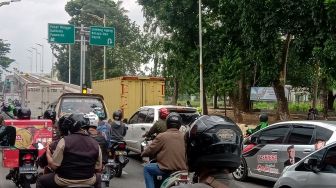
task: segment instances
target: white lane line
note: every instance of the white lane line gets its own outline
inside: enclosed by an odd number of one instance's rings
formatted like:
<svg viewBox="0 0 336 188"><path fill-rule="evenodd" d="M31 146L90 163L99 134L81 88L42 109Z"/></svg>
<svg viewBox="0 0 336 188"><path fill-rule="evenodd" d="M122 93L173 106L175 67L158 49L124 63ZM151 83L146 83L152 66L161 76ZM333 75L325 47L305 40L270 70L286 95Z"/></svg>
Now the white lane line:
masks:
<svg viewBox="0 0 336 188"><path fill-rule="evenodd" d="M128 173L126 171L122 171L122 175L123 174L127 175Z"/></svg>

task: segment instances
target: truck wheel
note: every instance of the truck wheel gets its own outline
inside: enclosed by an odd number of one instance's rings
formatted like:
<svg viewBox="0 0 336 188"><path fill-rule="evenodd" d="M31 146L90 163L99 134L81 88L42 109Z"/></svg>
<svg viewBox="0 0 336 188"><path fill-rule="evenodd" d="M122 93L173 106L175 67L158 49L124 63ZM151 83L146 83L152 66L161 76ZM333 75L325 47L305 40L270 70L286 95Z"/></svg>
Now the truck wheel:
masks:
<svg viewBox="0 0 336 188"><path fill-rule="evenodd" d="M235 179L239 181L245 181L247 179L248 175L247 166L246 162L244 158L241 159L241 163L240 165L237 169L237 170L232 173L232 174L234 178Z"/></svg>

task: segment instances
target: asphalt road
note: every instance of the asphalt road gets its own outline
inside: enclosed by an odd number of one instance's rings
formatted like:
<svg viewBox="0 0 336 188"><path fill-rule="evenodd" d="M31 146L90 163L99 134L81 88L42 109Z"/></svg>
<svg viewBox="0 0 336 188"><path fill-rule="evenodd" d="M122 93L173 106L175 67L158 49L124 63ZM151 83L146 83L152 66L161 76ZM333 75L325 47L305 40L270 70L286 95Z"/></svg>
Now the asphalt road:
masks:
<svg viewBox="0 0 336 188"><path fill-rule="evenodd" d="M110 187L117 188L140 188L145 187L143 175L143 167L138 157L131 155L129 164L125 167L121 178L114 178L111 180ZM262 180L261 180L252 179L247 182L238 182L239 185L244 188L272 188L274 183ZM14 183L10 181L5 179L6 174L8 173L8 169L2 168L2 164L0 170L0 188L15 188L15 187ZM2 163L2 153L0 152L1 158L0 156L1 165ZM35 185L32 185L32 188L35 188Z"/></svg>

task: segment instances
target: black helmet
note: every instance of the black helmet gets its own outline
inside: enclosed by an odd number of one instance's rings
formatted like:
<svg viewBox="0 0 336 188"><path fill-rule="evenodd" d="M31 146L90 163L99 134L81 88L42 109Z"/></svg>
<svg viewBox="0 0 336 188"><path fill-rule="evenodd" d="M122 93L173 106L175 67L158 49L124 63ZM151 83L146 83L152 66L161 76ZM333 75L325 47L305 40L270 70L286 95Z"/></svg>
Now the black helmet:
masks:
<svg viewBox="0 0 336 188"><path fill-rule="evenodd" d="M242 132L238 126L230 119L226 117L217 115L205 115L199 117L191 126L190 130L186 133L185 137L186 141L186 148L189 171L199 172L204 168L208 168L221 170L226 169L232 172L239 167L242 153L242 143L243 139Z"/></svg>
<svg viewBox="0 0 336 188"><path fill-rule="evenodd" d="M179 113L173 112L169 114L166 119L166 123L167 129L174 128L180 129L182 123L182 119L180 115L178 114Z"/></svg>
<svg viewBox="0 0 336 188"><path fill-rule="evenodd" d="M114 112L113 115L113 119L117 121L121 121L122 117L122 111L120 110L118 110Z"/></svg>
<svg viewBox="0 0 336 188"><path fill-rule="evenodd" d="M260 122L267 122L268 120L268 115L266 114L261 114L259 117Z"/></svg>
<svg viewBox="0 0 336 188"><path fill-rule="evenodd" d="M83 113L76 113L72 114L67 118L64 120L63 125L69 127L69 131L72 133L74 133L80 130L80 129L84 129L90 125L89 119L85 117Z"/></svg>
<svg viewBox="0 0 336 188"><path fill-rule="evenodd" d="M69 128L71 127L69 127L71 123L71 121L67 119L70 116L68 115L64 115L58 120L57 124L59 132L61 135L62 136L67 136L69 133Z"/></svg>
<svg viewBox="0 0 336 188"><path fill-rule="evenodd" d="M43 119L49 119L53 121L54 123L56 116L56 112L52 110L48 109L50 110L46 110L43 115Z"/></svg>
<svg viewBox="0 0 336 188"><path fill-rule="evenodd" d="M31 115L31 110L29 108L23 107L22 108L18 108L17 111L17 118L20 119L30 119Z"/></svg>

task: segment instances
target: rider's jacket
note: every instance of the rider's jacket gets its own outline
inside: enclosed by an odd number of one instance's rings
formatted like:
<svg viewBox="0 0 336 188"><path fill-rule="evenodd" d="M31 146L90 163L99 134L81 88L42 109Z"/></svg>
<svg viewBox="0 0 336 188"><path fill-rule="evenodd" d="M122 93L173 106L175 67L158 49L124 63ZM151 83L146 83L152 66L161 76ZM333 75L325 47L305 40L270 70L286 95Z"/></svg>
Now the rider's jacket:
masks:
<svg viewBox="0 0 336 188"><path fill-rule="evenodd" d="M100 165L102 160L100 147L95 139L91 138L88 134L80 133L74 133L61 139L57 145L56 149L53 155L53 159L55 163L59 166L56 170L57 176L61 178L74 180L87 179L94 177L96 167ZM99 165L96 164L100 163Z"/></svg>
<svg viewBox="0 0 336 188"><path fill-rule="evenodd" d="M111 140L118 141L122 141L124 136L125 136L127 131L127 127L120 121L114 121L111 125Z"/></svg>
<svg viewBox="0 0 336 188"><path fill-rule="evenodd" d="M147 137L153 137L154 134L157 134L165 132L167 129L165 120L162 120L160 117L153 125L150 129L144 136Z"/></svg>
<svg viewBox="0 0 336 188"><path fill-rule="evenodd" d="M156 155L156 159L159 167L162 170L174 171L185 170L187 169L186 162L184 136L178 129L173 128L167 130L167 131L156 136L152 143L148 146L142 154L143 157L152 156Z"/></svg>

